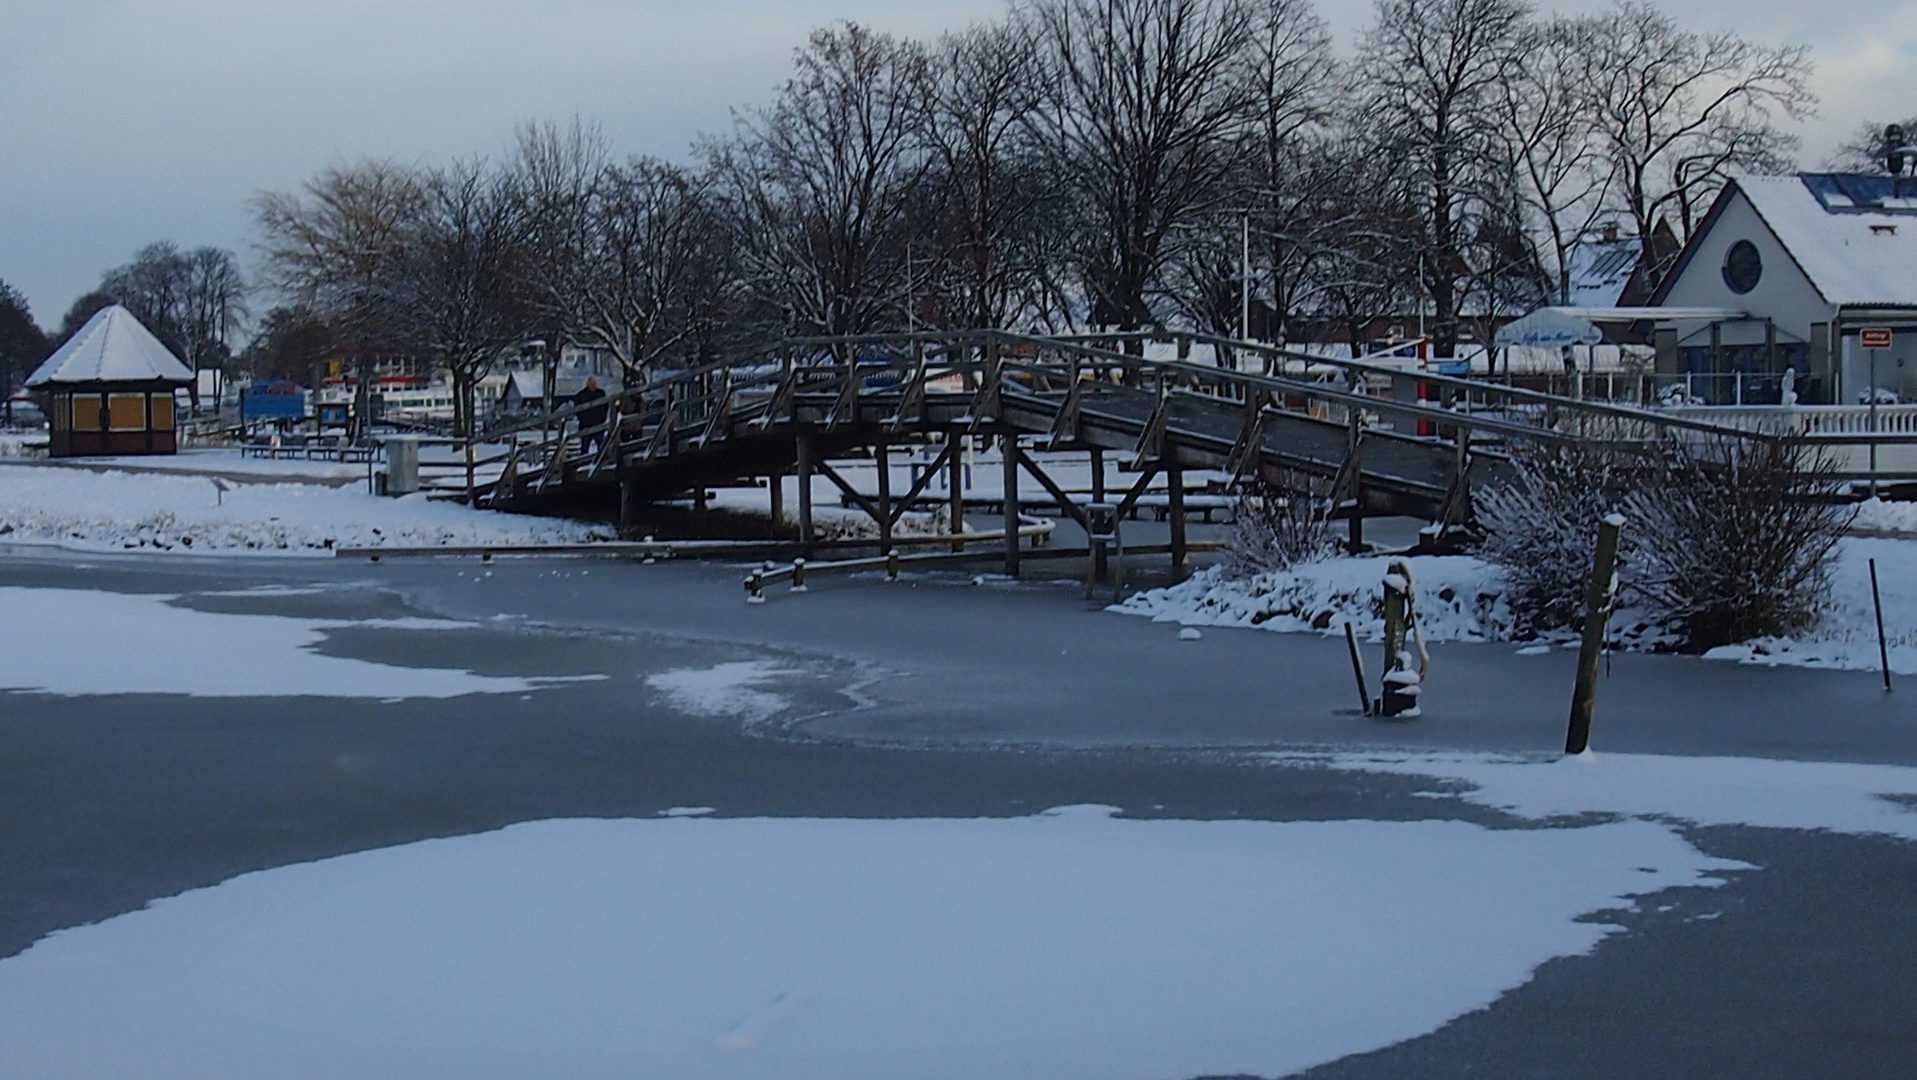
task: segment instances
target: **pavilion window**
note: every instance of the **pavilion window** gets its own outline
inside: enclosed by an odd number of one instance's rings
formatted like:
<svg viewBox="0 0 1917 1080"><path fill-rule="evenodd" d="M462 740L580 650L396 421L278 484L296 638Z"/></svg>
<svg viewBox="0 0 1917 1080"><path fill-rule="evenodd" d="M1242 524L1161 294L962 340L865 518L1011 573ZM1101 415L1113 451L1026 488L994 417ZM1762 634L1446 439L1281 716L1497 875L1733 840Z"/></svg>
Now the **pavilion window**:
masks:
<svg viewBox="0 0 1917 1080"><path fill-rule="evenodd" d="M72 430L92 432L100 431L102 427L103 395L97 394L72 394L71 398L72 418Z"/></svg>
<svg viewBox="0 0 1917 1080"><path fill-rule="evenodd" d="M137 432L147 430L147 395L143 393L113 393L108 396L108 417L109 431Z"/></svg>

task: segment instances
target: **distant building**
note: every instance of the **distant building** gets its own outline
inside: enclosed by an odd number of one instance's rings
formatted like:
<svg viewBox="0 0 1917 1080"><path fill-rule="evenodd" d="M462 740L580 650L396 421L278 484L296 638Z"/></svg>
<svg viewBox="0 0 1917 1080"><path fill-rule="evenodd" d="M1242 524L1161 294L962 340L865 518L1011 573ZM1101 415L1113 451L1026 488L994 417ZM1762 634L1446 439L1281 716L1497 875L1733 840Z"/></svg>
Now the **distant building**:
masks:
<svg viewBox="0 0 1917 1080"><path fill-rule="evenodd" d="M1860 328L1892 329L1895 344L1876 353L1875 385L1907 399L1917 399L1917 178L1852 174L1804 173L1791 176L1745 176L1728 183L1694 233L1651 301L1661 307L1728 309L1724 318L1661 321L1657 335L1658 372L1673 375L1686 373L1779 375L1792 368L1801 402L1855 402L1867 398L1872 386L1872 355L1859 344Z"/></svg>
<svg viewBox="0 0 1917 1080"><path fill-rule="evenodd" d="M44 399L49 421L49 455L56 457L96 454L171 454L176 452L175 391L192 386L195 375L125 308L114 304L98 312L27 380L26 386Z"/></svg>

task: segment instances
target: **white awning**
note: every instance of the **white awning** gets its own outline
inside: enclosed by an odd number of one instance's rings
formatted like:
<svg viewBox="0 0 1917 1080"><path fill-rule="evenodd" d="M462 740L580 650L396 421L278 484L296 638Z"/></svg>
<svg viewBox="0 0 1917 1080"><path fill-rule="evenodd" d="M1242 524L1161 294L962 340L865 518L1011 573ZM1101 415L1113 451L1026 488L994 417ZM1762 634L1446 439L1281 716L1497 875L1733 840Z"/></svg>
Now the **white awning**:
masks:
<svg viewBox="0 0 1917 1080"><path fill-rule="evenodd" d="M1563 306L1540 309L1559 312L1592 322L1685 321L1723 322L1750 319L1749 313L1740 309L1705 307L1665 307L1645 306L1623 307L1589 307Z"/></svg>
<svg viewBox="0 0 1917 1080"><path fill-rule="evenodd" d="M1602 332L1589 320L1570 313L1568 309L1547 307L1538 309L1498 329L1494 337L1494 345L1503 346L1558 347L1596 344L1602 340Z"/></svg>

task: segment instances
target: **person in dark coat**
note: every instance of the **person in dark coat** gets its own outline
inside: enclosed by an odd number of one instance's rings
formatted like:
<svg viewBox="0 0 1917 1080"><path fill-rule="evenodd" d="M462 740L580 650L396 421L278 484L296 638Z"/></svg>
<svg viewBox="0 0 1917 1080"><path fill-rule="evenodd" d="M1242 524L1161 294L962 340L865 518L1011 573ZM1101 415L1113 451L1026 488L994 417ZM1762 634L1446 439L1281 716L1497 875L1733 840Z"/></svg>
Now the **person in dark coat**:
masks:
<svg viewBox="0 0 1917 1080"><path fill-rule="evenodd" d="M582 452L589 455L595 453L604 443L606 436L604 429L608 419L609 407L605 402L607 395L599 386L596 377L588 377L585 386L569 400L572 405L582 407L576 416L582 441Z"/></svg>

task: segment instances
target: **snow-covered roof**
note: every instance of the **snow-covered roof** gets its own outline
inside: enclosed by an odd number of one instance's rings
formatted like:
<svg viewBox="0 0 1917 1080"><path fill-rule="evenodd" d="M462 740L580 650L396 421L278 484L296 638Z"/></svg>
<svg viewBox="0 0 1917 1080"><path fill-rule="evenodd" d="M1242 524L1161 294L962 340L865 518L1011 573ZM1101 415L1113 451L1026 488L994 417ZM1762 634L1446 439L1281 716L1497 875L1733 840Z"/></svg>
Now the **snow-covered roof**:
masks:
<svg viewBox="0 0 1917 1080"><path fill-rule="evenodd" d="M51 384L168 382L186 386L194 381L192 371L176 357L126 308L114 304L97 312L74 336L37 369L25 384L33 389Z"/></svg>
<svg viewBox="0 0 1917 1080"><path fill-rule="evenodd" d="M1570 305L1584 307L1608 307L1618 304L1638 265L1642 242L1635 238L1579 242L1569 253L1566 266L1570 288Z"/></svg>
<svg viewBox="0 0 1917 1080"><path fill-rule="evenodd" d="M1744 176L1733 181L1826 301L1834 305L1883 306L1917 306L1917 179L1845 174L1802 174L1790 176Z"/></svg>

